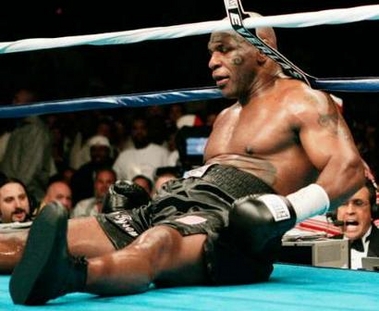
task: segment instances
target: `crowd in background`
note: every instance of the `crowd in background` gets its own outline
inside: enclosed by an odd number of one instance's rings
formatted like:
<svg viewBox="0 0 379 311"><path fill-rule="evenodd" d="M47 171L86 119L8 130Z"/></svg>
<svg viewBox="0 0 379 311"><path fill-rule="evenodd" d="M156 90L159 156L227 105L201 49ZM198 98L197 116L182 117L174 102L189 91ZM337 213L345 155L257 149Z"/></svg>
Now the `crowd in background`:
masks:
<svg viewBox="0 0 379 311"><path fill-rule="evenodd" d="M185 126L194 127L211 127L215 117L227 104L224 100L210 102L202 101L184 104L156 105L140 108L122 109L91 110L80 112L50 114L13 119L4 119L1 124L0 147L0 171L7 176L20 180L39 204L45 202L46 194L56 181L64 181L69 185L71 196L70 208L72 216L81 216L92 215L101 211L102 200L110 185L118 179L129 179L141 184L152 195L156 188L157 169L176 168L175 176L180 176L181 160L176 144L176 135L179 129ZM38 101L38 95L32 89L22 88L15 93L12 104L17 105Z"/></svg>

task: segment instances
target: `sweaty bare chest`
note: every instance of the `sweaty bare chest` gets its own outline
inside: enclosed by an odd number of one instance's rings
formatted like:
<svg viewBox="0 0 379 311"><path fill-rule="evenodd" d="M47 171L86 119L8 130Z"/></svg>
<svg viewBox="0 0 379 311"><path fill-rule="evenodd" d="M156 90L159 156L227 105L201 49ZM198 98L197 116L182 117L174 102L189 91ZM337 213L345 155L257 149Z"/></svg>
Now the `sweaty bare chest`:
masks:
<svg viewBox="0 0 379 311"><path fill-rule="evenodd" d="M214 128L213 132L209 140L207 151L213 154L228 153L233 153L247 155L259 154L266 155L273 154L279 152L284 149L295 143L295 133L286 125L289 124L278 118L274 118L271 116L267 115L265 116L247 118L243 117L238 119L239 122L234 122L237 120L225 120L223 126Z"/></svg>

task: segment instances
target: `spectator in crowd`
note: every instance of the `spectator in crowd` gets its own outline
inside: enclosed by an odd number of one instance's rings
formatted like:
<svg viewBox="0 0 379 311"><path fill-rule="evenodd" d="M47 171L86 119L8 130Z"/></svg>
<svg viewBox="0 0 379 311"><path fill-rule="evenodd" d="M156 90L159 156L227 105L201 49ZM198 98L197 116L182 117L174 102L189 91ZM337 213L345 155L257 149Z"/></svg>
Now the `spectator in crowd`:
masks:
<svg viewBox="0 0 379 311"><path fill-rule="evenodd" d="M0 181L0 215L1 223L24 222L31 221L32 219L33 208L35 205L35 201L28 193L26 186L22 181L15 178L8 178L5 176L3 176Z"/></svg>
<svg viewBox="0 0 379 311"><path fill-rule="evenodd" d="M176 166L167 166L165 167L160 167L156 169L154 180L154 189L152 195L153 196L161 189L162 185L170 180L172 180L181 177L181 171L180 167Z"/></svg>
<svg viewBox="0 0 379 311"><path fill-rule="evenodd" d="M103 167L112 167L114 160L111 156L111 146L108 138L102 135L95 135L88 140L88 145L90 149L90 161L82 165L73 175L71 181L71 186L73 193L73 204L75 205L81 200L88 198L93 197L94 182L95 178L95 174L97 170Z"/></svg>
<svg viewBox="0 0 379 311"><path fill-rule="evenodd" d="M68 126L64 123L69 120L64 119L62 114L51 114L45 116L46 121L50 132L52 137L52 149L53 159L57 172L59 173L65 170L69 165L69 154L71 146L71 142L70 131L66 131Z"/></svg>
<svg viewBox="0 0 379 311"><path fill-rule="evenodd" d="M95 110L91 110L93 111L87 112L83 115L79 115L77 122L79 123L79 126L74 135L73 135L71 148L69 154L69 166L75 169L79 168L84 164L90 161L90 150L89 141L91 137L99 135L107 137L110 143L113 132L112 121L105 115ZM110 150L112 150L111 154L113 157L113 145Z"/></svg>
<svg viewBox="0 0 379 311"><path fill-rule="evenodd" d="M88 216L93 216L98 214L102 212L104 199L107 193L110 186L116 182L116 174L113 169L106 167L97 170L95 176L94 186L93 191L93 195L89 198L81 200L77 203L72 211L71 216L72 218Z"/></svg>
<svg viewBox="0 0 379 311"><path fill-rule="evenodd" d="M54 201L58 201L67 209L68 213L70 213L72 209L72 192L70 187L67 182L66 182L62 180L53 180L49 185L47 188L46 193L38 209L35 210L35 214L38 214L43 207L47 204Z"/></svg>
<svg viewBox="0 0 379 311"><path fill-rule="evenodd" d="M21 119L15 129L12 131L8 141L1 166L1 170L9 177L13 177L22 181L26 186L29 192L39 201L43 198L50 176L56 173L52 152L52 136L43 118L39 116L35 115ZM37 100L37 94L34 90L26 88L21 88L15 94L13 102L14 105L19 105L27 103L31 103Z"/></svg>
<svg viewBox="0 0 379 311"><path fill-rule="evenodd" d="M367 179L366 184L360 189L348 200L339 207L338 206L337 212L330 215L334 221L334 223L342 227L342 235L334 237L336 238L341 237L349 239L351 247L350 252L350 267L353 269L362 269L362 257L379 257L379 230L373 221L379 218L379 212L376 200L377 189L371 180Z"/></svg>
<svg viewBox="0 0 379 311"><path fill-rule="evenodd" d="M154 184L152 180L146 176L144 175L136 175L132 180L132 181L142 187L149 195L149 197L152 193L154 188Z"/></svg>
<svg viewBox="0 0 379 311"><path fill-rule="evenodd" d="M163 146L165 145L167 138L168 130L166 122L166 113L164 105L153 105L146 107L145 111L145 115L148 127L149 138L152 143Z"/></svg>
<svg viewBox="0 0 379 311"><path fill-rule="evenodd" d="M130 135L127 125L128 124L130 123L127 117L121 114L115 118L114 119L113 127L114 126L113 144L115 149L114 158L118 158L116 157L124 150L129 147L133 145L129 135Z"/></svg>
<svg viewBox="0 0 379 311"><path fill-rule="evenodd" d="M152 180L154 175L155 169L158 167L167 165L168 153L168 149L151 142L149 134L147 120L143 117L140 116L135 118L132 123L131 136L133 143L133 147L126 149L119 154L114 163L113 168L116 171L118 179L127 179L132 180L137 175L144 175Z"/></svg>

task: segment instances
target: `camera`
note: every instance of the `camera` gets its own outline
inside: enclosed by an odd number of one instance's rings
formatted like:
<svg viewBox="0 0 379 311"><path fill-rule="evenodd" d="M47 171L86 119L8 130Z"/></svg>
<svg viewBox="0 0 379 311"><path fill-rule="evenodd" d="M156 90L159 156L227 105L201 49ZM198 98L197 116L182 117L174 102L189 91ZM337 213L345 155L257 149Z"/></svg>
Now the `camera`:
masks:
<svg viewBox="0 0 379 311"><path fill-rule="evenodd" d="M176 144L179 154L180 163L184 171L186 171L202 165L203 165L204 161L204 150L209 136L211 132L211 126L184 126L179 129L176 135Z"/></svg>

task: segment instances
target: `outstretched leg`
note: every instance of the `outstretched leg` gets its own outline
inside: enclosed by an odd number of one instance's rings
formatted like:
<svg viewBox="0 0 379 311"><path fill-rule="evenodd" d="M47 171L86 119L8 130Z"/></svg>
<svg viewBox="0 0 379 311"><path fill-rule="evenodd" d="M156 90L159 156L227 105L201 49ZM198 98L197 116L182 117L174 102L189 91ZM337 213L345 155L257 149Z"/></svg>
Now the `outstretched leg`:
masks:
<svg viewBox="0 0 379 311"><path fill-rule="evenodd" d="M70 219L68 223L67 239L69 252L75 256L85 256L89 258L111 252L116 250L100 226L97 220L93 217L84 217L82 218L78 218ZM10 274L22 256L29 231L29 229L17 229L19 230L5 231L0 233L0 274ZM53 208L57 208L58 203L51 203Z"/></svg>
<svg viewBox="0 0 379 311"><path fill-rule="evenodd" d="M102 295L116 295L131 294L146 291L152 282L167 286L180 285L199 284L204 281L204 269L202 249L206 235L194 235L183 238L176 230L165 226L161 226L150 229L142 234L131 244L123 249L84 261L76 260L68 253L66 236L67 220L63 209L47 207L35 221L31 229L23 257L13 273L10 284L11 296L15 304L41 304L70 292L79 291Z"/></svg>
<svg viewBox="0 0 379 311"><path fill-rule="evenodd" d="M200 284L204 282L204 266L202 256L202 246L205 239L205 235L194 235L183 238L177 231L169 227L164 226L160 226L148 230L144 233L134 242L125 248L115 252L99 257L88 260L88 276L85 291L91 293L101 295L118 295L133 294L146 291L152 283L164 286L189 285Z"/></svg>
<svg viewBox="0 0 379 311"><path fill-rule="evenodd" d="M67 238L69 251L73 256L85 256L89 258L112 252L115 248L101 228L97 220L93 217L85 217L81 218L69 219ZM130 209L137 206L143 205L148 203L150 198L144 189L136 184L126 180L120 180L110 187L105 200L104 207L104 213L114 211L120 209ZM0 274L10 274L22 256L29 229L22 229L15 231L11 231L1 232L0 237ZM55 207L58 203L51 203Z"/></svg>

